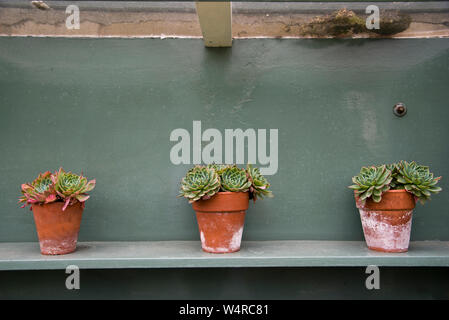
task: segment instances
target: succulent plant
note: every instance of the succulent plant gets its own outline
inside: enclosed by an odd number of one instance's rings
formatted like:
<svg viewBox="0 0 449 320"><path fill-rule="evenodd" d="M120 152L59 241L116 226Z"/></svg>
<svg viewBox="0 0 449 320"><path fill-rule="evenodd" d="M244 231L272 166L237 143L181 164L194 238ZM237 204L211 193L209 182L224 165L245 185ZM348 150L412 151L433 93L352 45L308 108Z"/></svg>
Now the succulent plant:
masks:
<svg viewBox="0 0 449 320"><path fill-rule="evenodd" d="M421 203L425 203L425 201L430 199L431 194L440 192L442 188L436 186L441 177L434 178L434 174L429 171L429 167L419 165L413 161L409 163L405 161L402 161L397 164L397 169L398 171L396 179L398 185L401 189L403 188L414 195L419 199Z"/></svg>
<svg viewBox="0 0 449 320"><path fill-rule="evenodd" d="M258 197L263 198L265 196L272 197L272 193L269 189L270 185L267 180L260 172L259 168L254 167L248 163L246 171L248 176L248 180L249 180L251 184L250 189L250 198L256 201Z"/></svg>
<svg viewBox="0 0 449 320"><path fill-rule="evenodd" d="M258 197L268 196L272 196L271 190L267 190L270 186L266 178L261 175L259 169L248 165L247 170L239 168L235 165L215 164L210 164L206 166L198 165L190 169L182 180L181 185L180 195L185 197L192 203L200 199L207 200L219 191L232 192L249 192L249 197L255 201Z"/></svg>
<svg viewBox="0 0 449 320"><path fill-rule="evenodd" d="M219 175L220 177L224 170L230 167L231 167L231 165L221 164L208 164L207 167L210 168L214 169Z"/></svg>
<svg viewBox="0 0 449 320"><path fill-rule="evenodd" d="M364 203L367 199L371 197L374 202L380 202L381 200L382 193L390 189L390 184L392 180L391 173L392 175L392 171L388 169L386 165L378 166L362 167L360 173L352 178L354 185L349 186L349 188L354 189L356 193L360 200Z"/></svg>
<svg viewBox="0 0 449 320"><path fill-rule="evenodd" d="M36 203L49 203L53 202L57 200L56 195L54 191L54 183L52 179L52 172L48 171L40 175L31 183L26 183L21 185L22 193L22 197L20 197L19 202L23 202L22 208L28 205Z"/></svg>
<svg viewBox="0 0 449 320"><path fill-rule="evenodd" d="M71 172L65 172L61 167L58 172L57 172L52 176L56 193L61 200L64 201L64 205L62 209L64 211L68 205L72 205L78 201L83 203L90 197L87 193L95 187L96 181L92 180L88 182L86 178L81 175L78 175Z"/></svg>
<svg viewBox="0 0 449 320"><path fill-rule="evenodd" d="M399 189L403 189L403 187L401 188L401 184L397 182L396 177L397 179L398 171L398 164L396 163L392 163L394 164L388 164L387 163L386 168L391 171L391 177L392 179L390 183L390 189Z"/></svg>
<svg viewBox="0 0 449 320"><path fill-rule="evenodd" d="M220 176L221 182L221 188L223 191L236 192L247 192L252 184L248 179L246 171L235 166L225 167L221 172Z"/></svg>
<svg viewBox="0 0 449 320"><path fill-rule="evenodd" d="M207 199L211 197L220 190L220 179L218 173L212 168L201 166L196 166L188 171L185 177L182 179L181 184L180 196L186 197L189 201L189 203L202 199Z"/></svg>
<svg viewBox="0 0 449 320"><path fill-rule="evenodd" d="M70 172L65 172L61 167L58 172L52 173L48 171L40 175L31 183L22 184L22 197L19 198L19 202L24 202L23 207L29 204L45 204L59 201L64 202L63 211L66 209L68 205L73 204L78 201L84 203L90 196L86 194L95 187L95 180L88 181L85 177L74 174Z"/></svg>

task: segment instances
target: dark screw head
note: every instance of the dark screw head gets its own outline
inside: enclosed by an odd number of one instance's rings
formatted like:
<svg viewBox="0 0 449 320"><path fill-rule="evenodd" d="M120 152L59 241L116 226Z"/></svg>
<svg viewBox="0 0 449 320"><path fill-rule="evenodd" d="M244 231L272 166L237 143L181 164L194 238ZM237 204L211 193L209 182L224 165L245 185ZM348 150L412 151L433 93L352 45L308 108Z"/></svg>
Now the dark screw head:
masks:
<svg viewBox="0 0 449 320"><path fill-rule="evenodd" d="M402 103L396 103L393 108L393 112L396 116L401 117L402 117L407 113L407 109L405 105Z"/></svg>

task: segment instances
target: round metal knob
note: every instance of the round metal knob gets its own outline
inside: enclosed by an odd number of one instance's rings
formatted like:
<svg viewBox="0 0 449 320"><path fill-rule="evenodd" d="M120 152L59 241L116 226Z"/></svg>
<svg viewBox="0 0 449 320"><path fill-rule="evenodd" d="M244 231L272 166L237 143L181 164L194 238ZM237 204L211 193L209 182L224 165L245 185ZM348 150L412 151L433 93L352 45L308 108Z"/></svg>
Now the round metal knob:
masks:
<svg viewBox="0 0 449 320"><path fill-rule="evenodd" d="M405 104L398 102L400 103L395 104L393 108L393 112L396 116L401 117L402 117L407 114L407 109L405 105Z"/></svg>

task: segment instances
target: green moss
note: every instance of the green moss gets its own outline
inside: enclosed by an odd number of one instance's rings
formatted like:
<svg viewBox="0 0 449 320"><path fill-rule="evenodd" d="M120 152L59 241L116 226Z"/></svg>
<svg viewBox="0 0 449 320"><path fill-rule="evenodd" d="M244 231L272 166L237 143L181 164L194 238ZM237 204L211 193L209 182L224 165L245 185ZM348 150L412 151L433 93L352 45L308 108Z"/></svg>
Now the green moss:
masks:
<svg viewBox="0 0 449 320"><path fill-rule="evenodd" d="M303 36L324 37L350 37L356 34L365 33L373 33L383 35L392 35L403 31L407 29L411 22L411 17L408 15L396 12L381 11L380 16L380 29L367 30L365 17L361 18L352 11L345 9L341 9L328 15L315 17L311 22L301 25L299 33Z"/></svg>
<svg viewBox="0 0 449 320"><path fill-rule="evenodd" d="M380 21L379 25L380 29L375 29L371 30L372 32L383 35L392 35L403 31L407 29L411 22L411 16L397 12L387 12L385 11L380 13Z"/></svg>
<svg viewBox="0 0 449 320"><path fill-rule="evenodd" d="M323 37L330 36L337 37L346 36L350 36L364 31L365 27L365 20L357 16L352 10L342 9L328 15L316 17L310 22L301 26L300 29L300 34L306 36L319 36Z"/></svg>

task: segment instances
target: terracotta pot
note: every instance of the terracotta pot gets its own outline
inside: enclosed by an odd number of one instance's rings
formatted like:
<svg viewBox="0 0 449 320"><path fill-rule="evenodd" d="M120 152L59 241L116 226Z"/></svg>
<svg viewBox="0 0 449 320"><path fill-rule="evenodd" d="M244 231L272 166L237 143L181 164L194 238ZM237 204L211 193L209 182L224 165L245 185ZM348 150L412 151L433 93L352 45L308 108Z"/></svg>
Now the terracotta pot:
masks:
<svg viewBox="0 0 449 320"><path fill-rule="evenodd" d="M404 190L390 190L382 194L381 202L377 203L369 198L364 205L355 194L357 208L359 209L365 239L369 249L384 252L404 252L408 251L412 221L412 213L416 203L413 195Z"/></svg>
<svg viewBox="0 0 449 320"><path fill-rule="evenodd" d="M65 211L62 211L64 203L60 202L55 202L53 203L40 205L36 204L32 205L32 209L39 239L41 253L45 255L57 255L66 254L75 251L80 227L83 210L83 205L79 202L73 205L68 206Z"/></svg>
<svg viewBox="0 0 449 320"><path fill-rule="evenodd" d="M191 204L196 213L203 251L214 253L229 253L239 251L240 247L244 224L245 214L249 204L249 196L248 192L219 192L210 199L206 200L199 200Z"/></svg>

